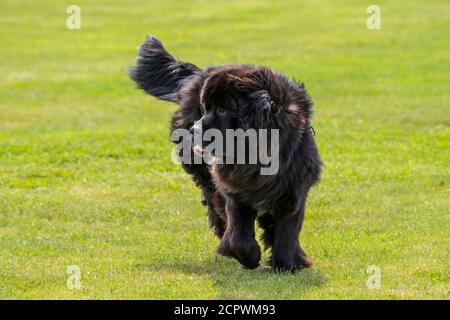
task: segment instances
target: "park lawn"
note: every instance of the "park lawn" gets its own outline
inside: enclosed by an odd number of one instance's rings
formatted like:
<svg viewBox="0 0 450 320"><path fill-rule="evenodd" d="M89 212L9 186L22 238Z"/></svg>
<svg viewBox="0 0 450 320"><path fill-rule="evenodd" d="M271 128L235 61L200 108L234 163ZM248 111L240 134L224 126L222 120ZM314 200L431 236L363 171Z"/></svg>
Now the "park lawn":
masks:
<svg viewBox="0 0 450 320"><path fill-rule="evenodd" d="M367 3L356 1L211 1L75 1L81 8L81 30L66 29L66 8L71 2L3 0L0 15L0 299L416 299L449 298L450 268L449 101L450 3L443 1L380 1L382 29L367 30ZM138 46L149 32L159 37L174 55L203 67L213 64L245 63L264 64L306 83L316 105L314 124L316 137L325 165L321 183L311 190L301 241L315 263L313 268L294 274L274 274L265 265L254 271L245 270L235 261L220 257L214 252L218 242L209 229L200 193L179 165L170 162L169 119L176 106L160 102L137 90L127 76L127 67L133 63ZM67 268L73 264L81 269L81 290L67 288ZM381 288L372 290L367 287L368 267L375 264L381 271Z"/></svg>

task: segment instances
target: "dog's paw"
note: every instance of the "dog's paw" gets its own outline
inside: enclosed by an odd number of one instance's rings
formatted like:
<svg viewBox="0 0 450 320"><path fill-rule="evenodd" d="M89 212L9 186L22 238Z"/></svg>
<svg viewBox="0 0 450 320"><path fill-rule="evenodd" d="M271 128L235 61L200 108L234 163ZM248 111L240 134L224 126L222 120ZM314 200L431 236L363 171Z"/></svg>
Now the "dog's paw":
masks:
<svg viewBox="0 0 450 320"><path fill-rule="evenodd" d="M297 253L294 257L289 259L284 257L275 259L274 257L271 257L268 263L272 268L273 272L295 272L302 269L312 267L312 262L307 256L300 253Z"/></svg>
<svg viewBox="0 0 450 320"><path fill-rule="evenodd" d="M254 269L258 267L261 256L261 251L257 243L254 239L247 241L235 241L231 242L227 237L224 237L221 242L217 251L220 254L226 257L233 258L240 262L244 268L249 269Z"/></svg>
<svg viewBox="0 0 450 320"><path fill-rule="evenodd" d="M222 241L219 246L217 250L217 251L219 254L228 258L236 258L230 248L228 241Z"/></svg>
<svg viewBox="0 0 450 320"><path fill-rule="evenodd" d="M232 253L234 258L238 260L245 268L250 269L254 269L258 267L261 256L261 252L259 246L256 241L253 239L249 241L236 241L230 243L230 249Z"/></svg>

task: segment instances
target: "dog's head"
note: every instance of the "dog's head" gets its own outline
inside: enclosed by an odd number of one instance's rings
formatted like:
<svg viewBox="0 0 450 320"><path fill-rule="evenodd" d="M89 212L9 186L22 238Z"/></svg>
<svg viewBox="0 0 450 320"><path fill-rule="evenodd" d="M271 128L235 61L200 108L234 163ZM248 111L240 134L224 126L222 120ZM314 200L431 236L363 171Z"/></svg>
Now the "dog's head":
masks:
<svg viewBox="0 0 450 320"><path fill-rule="evenodd" d="M226 147L226 131L230 129L235 130L240 129L244 130L253 129L257 131L261 129L280 129L280 144L294 133L299 135L306 130L312 109L312 103L307 94L303 85L290 80L281 74L277 73L266 67L242 66L232 66L230 67L221 67L207 70L208 75L205 80L200 95L200 101L202 105L202 117L193 126L191 130L193 134L201 130L204 132L209 129L215 129L221 132L224 139L224 151ZM205 147L204 141L202 146L194 146L194 152Z"/></svg>

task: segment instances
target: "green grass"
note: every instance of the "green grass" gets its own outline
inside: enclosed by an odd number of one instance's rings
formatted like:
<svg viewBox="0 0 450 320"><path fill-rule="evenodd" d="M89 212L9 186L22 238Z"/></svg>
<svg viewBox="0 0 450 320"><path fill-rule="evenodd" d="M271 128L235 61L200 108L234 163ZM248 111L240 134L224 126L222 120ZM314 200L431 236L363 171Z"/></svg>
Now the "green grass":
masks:
<svg viewBox="0 0 450 320"><path fill-rule="evenodd" d="M66 7L73 2L4 0L0 9L0 299L64 298L85 299L130 298L147 299L190 298L311 299L412 299L449 298L450 269L449 150L450 145L449 74L450 3L443 1L378 1L382 14L382 30L370 31L366 28L366 3L359 1L263 1L130 1L75 1L81 8L82 30L66 30ZM294 274L273 274L266 266L253 271L243 270L238 263L215 255L217 241L208 227L204 208L199 204L200 193L179 166L171 162L168 123L175 106L157 101L137 90L127 76L127 66L133 64L137 47L148 33L156 34L175 55L204 67L211 64L248 63L265 64L305 82L316 104L314 127L325 166L321 183L311 191L301 241L315 263L314 268ZM66 286L68 265L79 265L82 273L82 289L70 291ZM366 287L368 265L378 265L382 273L382 287L375 291Z"/></svg>

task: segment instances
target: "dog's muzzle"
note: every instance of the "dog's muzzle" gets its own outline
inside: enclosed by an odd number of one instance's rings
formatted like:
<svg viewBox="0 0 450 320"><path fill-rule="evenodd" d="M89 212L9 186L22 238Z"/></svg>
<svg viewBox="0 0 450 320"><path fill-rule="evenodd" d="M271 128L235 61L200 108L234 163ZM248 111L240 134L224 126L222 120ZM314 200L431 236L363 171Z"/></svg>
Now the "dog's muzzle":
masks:
<svg viewBox="0 0 450 320"><path fill-rule="evenodd" d="M203 146L202 148L203 143L202 138L202 122L203 121L199 120L194 123L190 130L190 134L192 135L193 140L193 144L192 151L196 154L201 154L203 151Z"/></svg>

